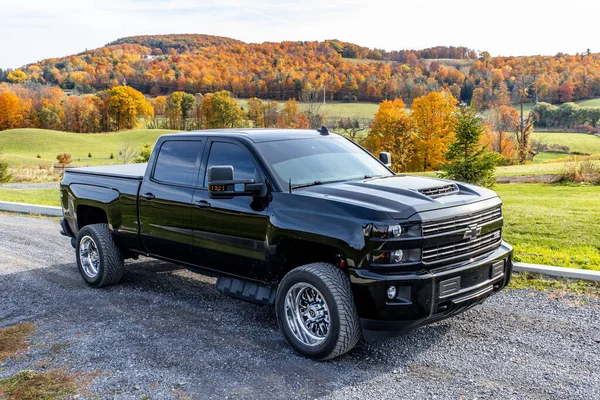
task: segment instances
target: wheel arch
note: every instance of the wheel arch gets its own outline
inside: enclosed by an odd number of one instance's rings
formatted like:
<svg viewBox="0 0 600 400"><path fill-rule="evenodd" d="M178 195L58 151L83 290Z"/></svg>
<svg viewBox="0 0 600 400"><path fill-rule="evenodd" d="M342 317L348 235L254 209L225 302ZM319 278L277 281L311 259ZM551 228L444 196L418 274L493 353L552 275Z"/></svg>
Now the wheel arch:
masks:
<svg viewBox="0 0 600 400"><path fill-rule="evenodd" d="M321 262L328 263L347 271L348 267L348 258L346 253L341 246L337 246L306 239L302 239L290 237L283 237L279 239L277 246L277 269L275 278L279 283L287 273L293 269L304 265Z"/></svg>

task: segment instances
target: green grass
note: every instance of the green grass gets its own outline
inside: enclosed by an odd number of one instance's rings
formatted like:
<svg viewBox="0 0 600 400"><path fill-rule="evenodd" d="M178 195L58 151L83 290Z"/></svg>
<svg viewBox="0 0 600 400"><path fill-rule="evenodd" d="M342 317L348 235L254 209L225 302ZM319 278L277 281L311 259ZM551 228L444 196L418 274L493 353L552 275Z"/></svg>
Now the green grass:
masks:
<svg viewBox="0 0 600 400"><path fill-rule="evenodd" d="M145 143L154 144L160 135L175 131L141 129L109 133L91 134L84 134L38 129L13 129L0 132L0 148L5 159L13 166L36 167L41 164L46 165L56 163L56 156L60 153L71 153L75 165L95 165L120 163L118 159L119 148L124 142L128 142L136 151ZM112 161L109 157L111 152L116 157ZM92 158L88 158L88 153L92 153ZM38 153L41 158L37 158Z"/></svg>
<svg viewBox="0 0 600 400"><path fill-rule="evenodd" d="M575 103L583 107L583 106L592 107L600 107L600 98L593 98L595 99L591 99L578 101Z"/></svg>
<svg viewBox="0 0 600 400"><path fill-rule="evenodd" d="M362 117L373 118L374 114L378 112L379 104L377 103L370 103L362 102L352 103L332 102L328 102L324 105L321 105L320 112L326 115L326 117L332 118L341 117ZM238 99L238 103L246 110L247 110L248 99ZM300 110L303 111L307 109L307 103L299 102ZM284 101L277 101L283 106Z"/></svg>
<svg viewBox="0 0 600 400"><path fill-rule="evenodd" d="M571 152L587 153L591 154L600 153L600 137L591 134L556 132L534 132L533 137L537 140L543 143L565 145L569 147Z"/></svg>
<svg viewBox="0 0 600 400"><path fill-rule="evenodd" d="M60 206L60 195L58 189L12 189L0 188L0 201L5 201L23 203L51 206Z"/></svg>
<svg viewBox="0 0 600 400"><path fill-rule="evenodd" d="M600 225L600 186L580 185L576 186L533 184L509 184L507 185L497 185L495 189L504 202L504 213L505 219L504 238L514 246L517 260L526 262L576 268L600 270L600 229L596 228Z"/></svg>
<svg viewBox="0 0 600 400"><path fill-rule="evenodd" d="M576 295L582 295L587 297L598 298L600 295L600 282L596 282L559 278L555 278L537 274L525 272L526 273L517 273L513 274L509 287L511 289L531 289L542 292L548 292L556 296L561 296L565 295L569 296Z"/></svg>
<svg viewBox="0 0 600 400"><path fill-rule="evenodd" d="M569 154L563 153L545 152L542 152L537 154L534 158L534 163L537 164L554 161L561 159L563 159L573 157Z"/></svg>

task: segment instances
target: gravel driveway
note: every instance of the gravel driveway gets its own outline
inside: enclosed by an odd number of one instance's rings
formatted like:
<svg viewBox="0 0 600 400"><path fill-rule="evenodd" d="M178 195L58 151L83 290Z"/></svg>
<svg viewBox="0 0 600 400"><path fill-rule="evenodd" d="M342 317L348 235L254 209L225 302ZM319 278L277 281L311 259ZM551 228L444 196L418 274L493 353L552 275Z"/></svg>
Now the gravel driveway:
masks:
<svg viewBox="0 0 600 400"><path fill-rule="evenodd" d="M560 297L524 290L506 291L460 316L413 332L407 336L367 344L363 343L348 354L330 362L314 362L296 355L286 343L278 330L273 309L235 301L216 292L213 280L186 271L175 265L146 259L130 263L121 285L103 289L90 289L78 274L69 240L59 235L57 221L0 214L0 328L26 321L35 321L38 328L27 356L8 360L0 368L0 379L13 375L23 369L38 369L46 362L49 368L67 368L72 371L96 373L89 387L91 397L102 398L284 398L460 399L491 398L514 399L546 399L550 398L595 399L600 398L600 345L594 340L600 338L600 301L577 297Z"/></svg>

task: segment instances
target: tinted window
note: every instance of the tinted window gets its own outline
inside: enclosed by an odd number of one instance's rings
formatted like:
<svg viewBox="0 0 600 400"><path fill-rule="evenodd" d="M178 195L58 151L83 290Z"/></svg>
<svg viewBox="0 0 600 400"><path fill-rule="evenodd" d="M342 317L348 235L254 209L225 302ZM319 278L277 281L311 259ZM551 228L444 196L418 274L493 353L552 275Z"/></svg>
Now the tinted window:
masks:
<svg viewBox="0 0 600 400"><path fill-rule="evenodd" d="M334 137L330 138L302 139L257 143L257 147L266 161L274 170L281 185L285 187L291 179L292 185L303 185L318 182L340 181L379 176L391 176L392 173L367 152L346 139Z"/></svg>
<svg viewBox="0 0 600 400"><path fill-rule="evenodd" d="M196 163L198 157L201 150L201 141L167 141L162 144L156 163L154 174L154 178L162 182L169 183L187 185L192 185L195 173Z"/></svg>
<svg viewBox="0 0 600 400"><path fill-rule="evenodd" d="M211 147L205 176L204 187L208 187L208 168L215 166L219 166L232 165L234 168L234 179L254 179L256 167L252 156L247 150L235 144L223 142L214 142Z"/></svg>

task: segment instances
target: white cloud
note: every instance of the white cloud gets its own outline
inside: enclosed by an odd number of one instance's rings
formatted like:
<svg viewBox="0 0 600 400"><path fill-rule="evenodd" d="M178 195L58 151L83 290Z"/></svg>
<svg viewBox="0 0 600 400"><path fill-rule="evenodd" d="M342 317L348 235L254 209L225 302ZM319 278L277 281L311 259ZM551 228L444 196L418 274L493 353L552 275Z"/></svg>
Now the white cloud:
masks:
<svg viewBox="0 0 600 400"><path fill-rule="evenodd" d="M549 2L506 0L500 3L466 0L459 2L436 0L409 3L400 1L368 0L355 1L329 0L288 1L266 0L243 1L235 0L212 1L174 0L103 0L99 1L67 0L60 1L30 0L26 2L6 2L0 9L0 68L15 67L46 58L62 56L101 46L120 37L142 34L195 33L215 34L252 42L292 40L319 40L334 38L367 46L389 49L417 49L439 45L461 45L488 51L495 55L554 54L559 51L571 53L582 52L589 48L593 51L600 51L592 18L600 9L596 2L577 0L559 6Z"/></svg>

